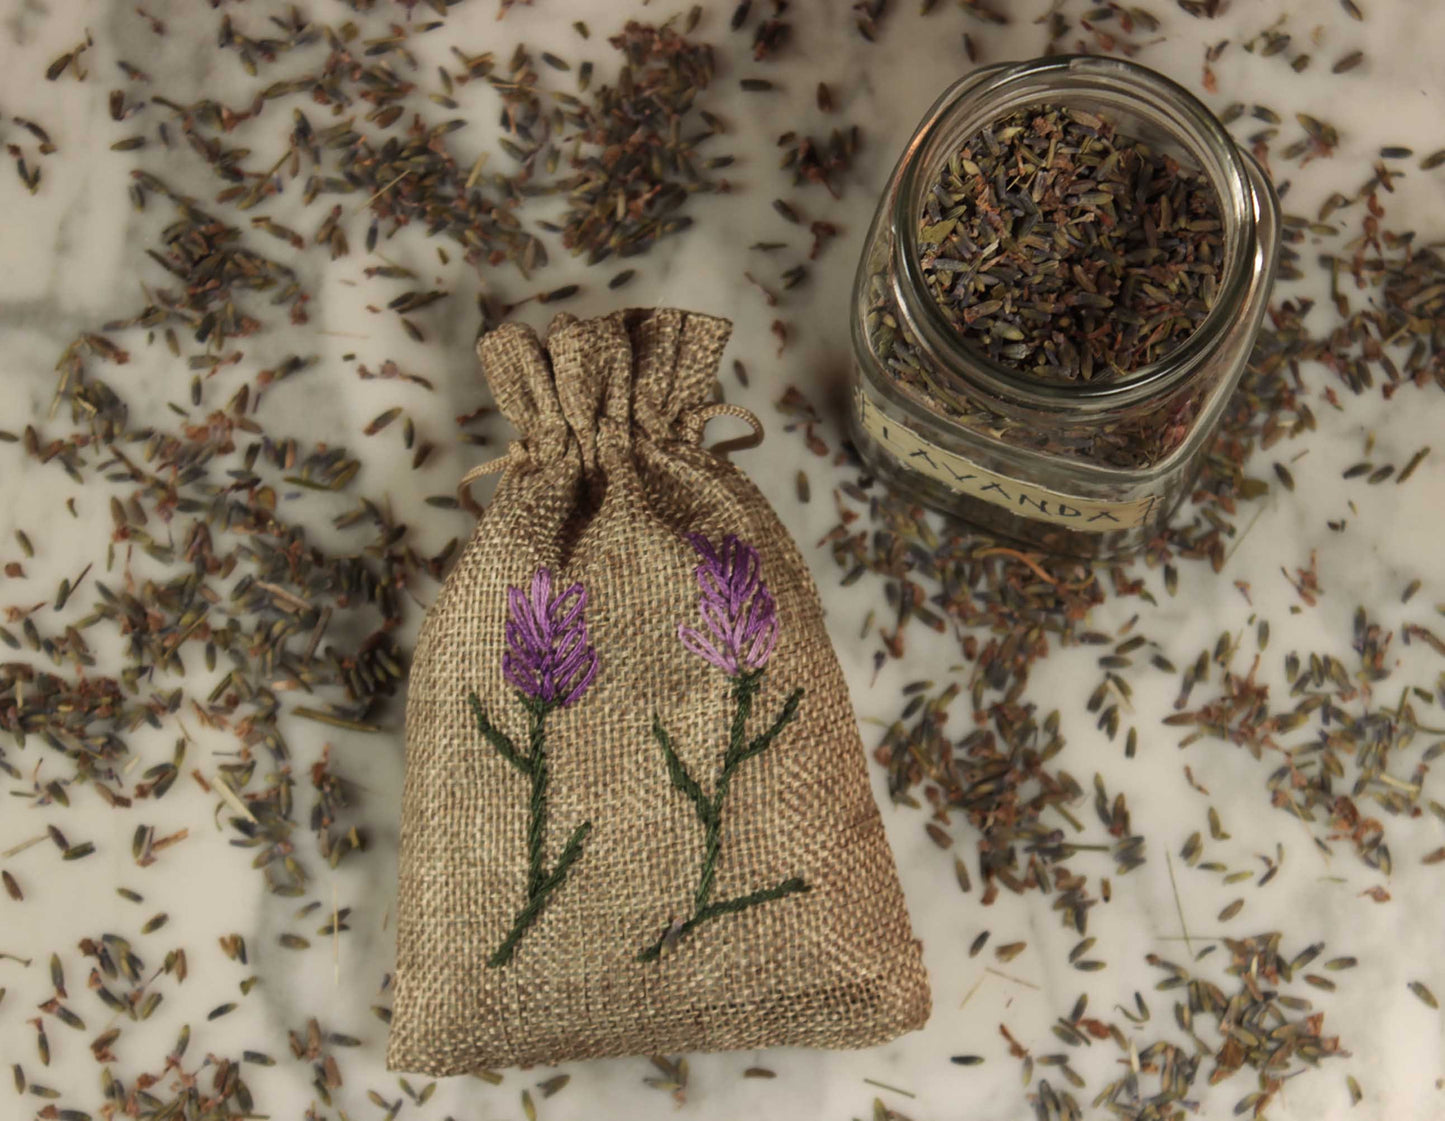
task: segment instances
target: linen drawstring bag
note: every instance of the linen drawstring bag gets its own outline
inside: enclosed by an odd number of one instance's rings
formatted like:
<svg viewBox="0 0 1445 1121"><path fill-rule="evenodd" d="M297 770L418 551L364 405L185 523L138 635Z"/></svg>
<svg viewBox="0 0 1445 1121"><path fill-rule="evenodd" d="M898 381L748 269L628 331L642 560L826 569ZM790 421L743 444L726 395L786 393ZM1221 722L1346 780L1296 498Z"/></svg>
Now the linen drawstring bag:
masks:
<svg viewBox="0 0 1445 1121"><path fill-rule="evenodd" d="M669 309L555 320L544 345L529 327L506 324L482 338L477 351L498 406L519 431L494 497L422 625L407 698L395 989L388 1062L393 1069L434 1075L600 1056L793 1046L862 1047L923 1025L930 993L871 786L850 700L803 557L761 493L732 465L699 445L704 422L721 411L755 420L744 410L709 402L728 322Z"/></svg>

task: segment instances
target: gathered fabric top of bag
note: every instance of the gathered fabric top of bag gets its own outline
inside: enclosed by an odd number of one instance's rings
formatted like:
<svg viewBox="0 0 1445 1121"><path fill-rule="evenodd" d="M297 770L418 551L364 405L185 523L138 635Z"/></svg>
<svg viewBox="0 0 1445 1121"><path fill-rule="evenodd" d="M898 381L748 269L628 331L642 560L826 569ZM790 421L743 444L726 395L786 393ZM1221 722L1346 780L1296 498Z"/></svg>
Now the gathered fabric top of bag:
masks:
<svg viewBox="0 0 1445 1121"><path fill-rule="evenodd" d="M526 326L506 325L482 338L477 349L498 406L519 431L494 498L424 621L410 678L401 844L396 989L388 1062L395 1069L435 1074L606 1055L794 1046L865 1047L921 1025L928 1015L929 991L872 791L850 701L806 563L764 497L737 468L699 445L730 324L720 319L670 309L555 321L545 344Z"/></svg>

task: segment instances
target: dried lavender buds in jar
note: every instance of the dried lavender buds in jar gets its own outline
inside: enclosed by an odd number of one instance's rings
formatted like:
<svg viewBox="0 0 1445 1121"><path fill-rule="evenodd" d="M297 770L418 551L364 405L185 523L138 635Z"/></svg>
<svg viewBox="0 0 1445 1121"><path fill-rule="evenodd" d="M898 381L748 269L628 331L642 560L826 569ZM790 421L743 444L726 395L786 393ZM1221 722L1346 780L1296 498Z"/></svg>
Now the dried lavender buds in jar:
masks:
<svg viewBox="0 0 1445 1121"><path fill-rule="evenodd" d="M981 67L944 93L905 147L874 217L855 281L852 326L856 373L851 430L860 453L876 473L929 504L996 533L1049 551L1096 557L1133 552L1157 534L1194 479L1251 351L1275 272L1280 233L1278 202L1262 170L1193 94L1146 67L1120 59L1080 56Z"/></svg>
<svg viewBox="0 0 1445 1121"><path fill-rule="evenodd" d="M930 293L957 334L996 362L1043 379L1091 381L1127 373L1158 360L1202 324L1218 291L1222 228L1218 199L1206 178L1171 157L1120 133L1114 120L1076 107L1047 106L1024 108L980 129L946 162L929 191L918 231L921 267Z"/></svg>

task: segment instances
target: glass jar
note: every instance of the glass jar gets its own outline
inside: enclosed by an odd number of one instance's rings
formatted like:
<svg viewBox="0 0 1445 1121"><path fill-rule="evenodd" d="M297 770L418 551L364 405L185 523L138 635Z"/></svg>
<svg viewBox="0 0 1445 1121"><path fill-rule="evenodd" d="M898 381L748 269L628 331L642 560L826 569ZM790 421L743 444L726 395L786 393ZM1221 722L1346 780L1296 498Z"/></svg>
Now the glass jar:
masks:
<svg viewBox="0 0 1445 1121"><path fill-rule="evenodd" d="M870 228L855 282L851 317L855 367L851 428L859 451L876 474L927 503L993 532L1051 551L1093 557L1124 555L1149 541L1190 487L1246 362L1266 308L1279 248L1279 202L1265 174L1205 106L1181 86L1142 66L1114 58L1060 57L980 68L950 88L928 112L899 159ZM1151 364L1099 381L1049 381L1009 368L968 345L945 317L926 285L918 240L925 199L945 163L982 127L1032 104L1078 109L1113 119L1119 133L1202 175L1214 189L1220 211L1222 255L1213 304L1194 332Z"/></svg>

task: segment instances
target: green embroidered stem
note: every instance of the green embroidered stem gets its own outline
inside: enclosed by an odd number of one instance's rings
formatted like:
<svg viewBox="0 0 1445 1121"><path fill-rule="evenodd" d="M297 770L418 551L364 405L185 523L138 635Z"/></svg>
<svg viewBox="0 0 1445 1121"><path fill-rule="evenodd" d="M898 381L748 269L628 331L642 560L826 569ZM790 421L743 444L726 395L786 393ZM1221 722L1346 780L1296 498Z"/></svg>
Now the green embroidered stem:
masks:
<svg viewBox="0 0 1445 1121"><path fill-rule="evenodd" d="M765 732L756 737L741 754L737 760L735 766L752 758L767 748L796 717L804 690L800 688L793 691L786 700L783 708L771 727Z"/></svg>
<svg viewBox="0 0 1445 1121"><path fill-rule="evenodd" d="M480 732L492 747L508 761L525 774L530 774L530 768L517 752L510 738L490 723L484 711L476 692L468 694L468 701L475 715Z"/></svg>
<svg viewBox="0 0 1445 1121"><path fill-rule="evenodd" d="M511 930L488 961L488 966L494 968L504 966L510 961L522 936L534 922L553 891L561 885L570 867L581 856L581 844L591 831L592 823L588 821L578 826L567 843L553 871L541 881L535 894L531 895L526 905L518 912Z"/></svg>
<svg viewBox="0 0 1445 1121"><path fill-rule="evenodd" d="M510 961L522 936L534 922L551 895L562 883L572 864L580 858L582 842L591 831L591 821L586 821L575 829L550 873L545 868L546 797L549 774L546 757L545 720L554 705L519 694L519 699L529 715L529 753L525 757L518 753L512 740L488 719L476 694L471 692L468 698L482 735L498 753L531 780L529 809L527 901L516 915L512 928L488 961L489 967L501 967Z"/></svg>
<svg viewBox="0 0 1445 1121"><path fill-rule="evenodd" d="M546 806L545 802L548 771L545 750L545 721L549 706L532 700L527 705L530 717L530 741L529 772L531 777L530 820L528 835L529 876L528 881L528 900L536 900L539 886L546 877L543 863L545 832Z"/></svg>
<svg viewBox="0 0 1445 1121"><path fill-rule="evenodd" d="M689 798L693 802L700 821L707 825L711 811L711 804L697 783L688 773L684 765L672 746L670 739L659 718L655 713L654 718L653 733L664 754L674 787Z"/></svg>
<svg viewBox="0 0 1445 1121"><path fill-rule="evenodd" d="M721 846L722 806L726 797L732 776L746 749L746 724L751 711L753 699L760 687L761 671L738 677L734 691L736 705L729 744L705 824L705 853L698 886L694 901L694 911L699 914L707 903L711 893Z"/></svg>
<svg viewBox="0 0 1445 1121"><path fill-rule="evenodd" d="M654 961L659 959L665 945L674 944L701 924L724 915L742 911L759 904L783 898L789 895L811 891L811 887L798 877L792 877L776 886L733 899L710 904L674 930L670 930L637 956L639 961Z"/></svg>
<svg viewBox="0 0 1445 1121"><path fill-rule="evenodd" d="M718 903L710 903L722 842L722 810L734 772L742 763L766 750L796 717L803 693L801 687L790 694L777 718L767 730L748 742L746 728L755 696L761 689L763 670L737 676L734 689L735 708L729 741L711 799L687 770L656 713L652 732L663 752L673 786L690 799L705 830L704 853L691 917L638 955L640 961L657 960L664 945L679 940L701 923L810 888L796 876L773 888Z"/></svg>

